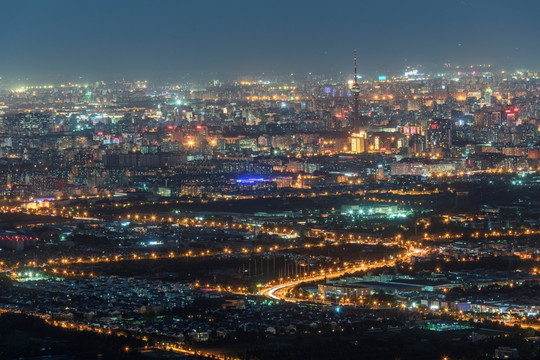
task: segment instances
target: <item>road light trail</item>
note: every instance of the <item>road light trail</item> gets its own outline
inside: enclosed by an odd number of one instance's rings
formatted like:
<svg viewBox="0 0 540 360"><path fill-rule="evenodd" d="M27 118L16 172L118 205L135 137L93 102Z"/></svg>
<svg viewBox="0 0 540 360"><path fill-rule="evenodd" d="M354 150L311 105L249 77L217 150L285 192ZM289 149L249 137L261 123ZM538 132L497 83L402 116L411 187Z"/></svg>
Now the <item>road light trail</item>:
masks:
<svg viewBox="0 0 540 360"><path fill-rule="evenodd" d="M280 295L280 291L290 288L305 282L312 282L319 281L331 278L341 277L350 272L353 272L389 266L393 266L396 262L395 258L390 260L386 260L366 265L365 264L332 272L324 272L323 274L303 279L299 279L265 288L260 291L260 295L265 296L274 300L282 300L290 302L298 302L303 300L287 298L286 296Z"/></svg>
<svg viewBox="0 0 540 360"><path fill-rule="evenodd" d="M305 282L314 282L332 278L342 277L348 273L369 270L389 266L394 266L398 260L408 259L419 250L415 249L409 249L409 251L405 254L392 259L388 259L368 264L362 264L348 268L344 268L336 271L323 272L321 275L314 276L302 279L291 280L291 281L285 283L269 286L262 289L259 294L274 300L282 300L292 302L307 301L307 299L298 299L288 298L284 295L279 294L284 290L290 288ZM312 301L317 299L308 299Z"/></svg>

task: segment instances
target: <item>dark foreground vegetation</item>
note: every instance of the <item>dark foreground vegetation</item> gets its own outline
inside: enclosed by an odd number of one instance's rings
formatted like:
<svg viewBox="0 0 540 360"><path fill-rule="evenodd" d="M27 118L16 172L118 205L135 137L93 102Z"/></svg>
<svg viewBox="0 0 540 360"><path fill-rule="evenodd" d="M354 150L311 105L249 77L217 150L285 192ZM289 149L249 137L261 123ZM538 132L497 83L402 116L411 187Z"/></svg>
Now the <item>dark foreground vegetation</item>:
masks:
<svg viewBox="0 0 540 360"><path fill-rule="evenodd" d="M47 324L42 318L14 313L5 313L0 315L0 360L12 359L54 356L64 359L140 359L142 355L129 350L142 345L141 341L130 337L122 337L105 335L91 332L84 332L66 329Z"/></svg>

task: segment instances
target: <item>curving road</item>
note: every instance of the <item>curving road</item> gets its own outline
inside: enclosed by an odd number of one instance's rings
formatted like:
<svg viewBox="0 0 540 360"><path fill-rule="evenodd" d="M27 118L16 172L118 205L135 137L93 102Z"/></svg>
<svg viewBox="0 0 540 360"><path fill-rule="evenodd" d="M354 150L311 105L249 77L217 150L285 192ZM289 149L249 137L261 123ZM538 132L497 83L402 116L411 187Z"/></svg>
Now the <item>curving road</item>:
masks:
<svg viewBox="0 0 540 360"><path fill-rule="evenodd" d="M259 294L275 300L282 300L292 302L308 301L308 300L289 298L285 297L286 290L301 283L308 282L314 282L324 280L330 278L334 278L341 277L348 273L364 270L373 269L388 266L394 266L397 259L390 259L372 263L359 265L338 270L339 271L325 272L320 275L297 279L292 280L288 282L275 285L271 285L262 289ZM315 299L309 299L309 301L313 301Z"/></svg>

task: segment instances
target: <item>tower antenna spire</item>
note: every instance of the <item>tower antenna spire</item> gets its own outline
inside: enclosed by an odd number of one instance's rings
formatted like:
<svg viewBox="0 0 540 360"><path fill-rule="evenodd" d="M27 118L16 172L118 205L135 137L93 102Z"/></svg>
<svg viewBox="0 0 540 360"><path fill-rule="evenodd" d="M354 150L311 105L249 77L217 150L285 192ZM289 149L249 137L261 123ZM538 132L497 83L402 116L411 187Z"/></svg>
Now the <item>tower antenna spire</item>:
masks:
<svg viewBox="0 0 540 360"><path fill-rule="evenodd" d="M354 82L357 83L357 53L355 49L354 52Z"/></svg>
<svg viewBox="0 0 540 360"><path fill-rule="evenodd" d="M354 133L359 132L360 128L359 103L359 97L360 87L357 80L358 76L357 71L357 54L355 49L354 52L354 81L351 89L353 93L354 99L353 108L352 125L352 129Z"/></svg>

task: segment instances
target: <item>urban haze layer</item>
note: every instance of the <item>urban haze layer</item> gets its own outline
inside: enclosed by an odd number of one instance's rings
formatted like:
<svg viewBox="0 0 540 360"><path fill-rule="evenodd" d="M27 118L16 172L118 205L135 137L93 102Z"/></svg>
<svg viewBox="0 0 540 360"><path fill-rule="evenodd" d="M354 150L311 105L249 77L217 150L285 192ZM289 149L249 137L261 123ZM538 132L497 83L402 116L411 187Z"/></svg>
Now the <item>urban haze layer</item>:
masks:
<svg viewBox="0 0 540 360"><path fill-rule="evenodd" d="M528 359L540 357L540 250L540 78L538 72L493 70L490 65L456 66L448 64L432 75L419 67L410 67L398 75L358 76L356 55L351 51L350 74L337 77L309 74L270 78L262 76L240 81L187 81L162 85L141 81L126 81L4 87L0 97L0 359Z"/></svg>

